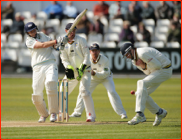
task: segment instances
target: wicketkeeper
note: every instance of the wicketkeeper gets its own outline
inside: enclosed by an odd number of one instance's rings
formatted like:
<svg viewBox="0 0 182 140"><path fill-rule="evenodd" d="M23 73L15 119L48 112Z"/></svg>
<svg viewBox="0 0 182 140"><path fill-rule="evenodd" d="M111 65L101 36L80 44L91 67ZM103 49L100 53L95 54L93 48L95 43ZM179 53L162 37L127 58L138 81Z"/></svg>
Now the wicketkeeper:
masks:
<svg viewBox="0 0 182 140"><path fill-rule="evenodd" d="M69 84L68 82L69 88L68 93L69 95L80 81L79 92L83 99L86 110L87 122L94 122L96 117L95 114L94 105L89 88L90 86L91 76L90 57L89 50L87 46L87 43L85 39L77 35L75 35L76 27L75 28L68 36L69 39L65 46L62 46L62 48L60 56L62 60L63 66L64 64L66 76L65 75L64 79L69 79ZM65 28L66 33L67 33L72 25L72 23L68 23ZM60 88L61 93L62 92L62 88Z"/></svg>
<svg viewBox="0 0 182 140"><path fill-rule="evenodd" d="M57 40L53 40L42 32L39 32L37 26L32 22L28 22L25 26L25 31L28 35L27 39L26 40L26 45L29 50L31 54L32 59L31 60L31 64L33 71L33 80L32 87L33 89L32 100L41 118L37 121L40 122L45 122L46 118L51 114L50 119L51 123L56 121L56 114L59 112L58 107L57 83L58 79L58 70L55 57L53 54L53 49L59 50L59 47L61 43L63 45L67 43L68 39L67 37L63 37L63 38L59 37ZM48 101L48 103L49 113L46 107L46 104L43 98L43 94L44 86L45 85Z"/></svg>
<svg viewBox="0 0 182 140"><path fill-rule="evenodd" d="M127 118L126 112L123 106L120 98L115 89L115 87L113 79L113 75L110 69L109 65L109 61L107 57L106 57L102 54L100 54L100 48L98 44L96 43L95 43L91 45L89 49L90 49L90 58L92 71L91 72L91 79L90 92L92 93L97 86L98 85L102 83L106 89L107 91L110 102L115 112L123 119ZM77 101L76 106L73 113L69 116L72 117L80 117L84 109L84 105L83 100L81 96L81 94L79 94L77 98Z"/></svg>
<svg viewBox="0 0 182 140"><path fill-rule="evenodd" d="M167 112L166 110L159 107L154 101L151 97L150 94L154 92L159 86L161 83L167 80L172 76L172 72L171 61L159 51L153 48L148 47L142 48L134 48L133 44L129 43L125 43L121 46L120 51L124 57L132 60L133 65L134 65L148 76L141 80L137 80L137 90L135 93L136 99L136 103L135 110L136 114L134 118L128 122L129 125L133 125L146 121L146 119L144 114L145 106L152 114L156 114L155 120L153 124L153 126L158 126L161 122L163 118L167 116Z"/></svg>

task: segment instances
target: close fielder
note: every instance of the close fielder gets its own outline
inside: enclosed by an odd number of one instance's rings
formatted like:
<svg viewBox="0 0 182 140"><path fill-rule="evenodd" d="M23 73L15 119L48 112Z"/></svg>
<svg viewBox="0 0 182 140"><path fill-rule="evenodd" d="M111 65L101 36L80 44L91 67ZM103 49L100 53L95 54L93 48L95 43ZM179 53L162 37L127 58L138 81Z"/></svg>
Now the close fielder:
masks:
<svg viewBox="0 0 182 140"><path fill-rule="evenodd" d="M64 65L65 69L66 77L65 75L64 79L69 79L69 84L68 82L69 88L68 93L69 95L80 81L79 92L83 99L86 110L86 115L87 119L86 122L94 122L96 117L95 115L94 104L92 99L91 94L89 90L91 78L91 77L90 56L88 46L87 48L87 43L85 39L77 35L75 35L76 27L75 27L73 31L68 36L69 39L65 46L61 47L60 57L61 57L63 65ZM65 28L67 34L72 25L72 23L68 23ZM60 90L62 93L62 89L60 86Z"/></svg>
<svg viewBox="0 0 182 140"><path fill-rule="evenodd" d="M101 83L104 85L107 91L110 102L114 110L117 114L121 116L122 120L123 119L127 118L126 112L123 106L120 98L115 89L115 87L113 79L113 75L109 67L109 62L108 58L101 54L100 53L100 48L98 44L95 43L90 46L90 58L92 71L91 72L91 79L90 92L92 93L97 86L98 85ZM84 105L83 100L81 96L81 94L79 94L77 98L77 102L74 111L70 117L80 117L84 109Z"/></svg>
<svg viewBox="0 0 182 140"><path fill-rule="evenodd" d="M147 120L146 119L144 114L145 106L152 114L156 114L155 120L153 124L153 126L158 126L161 122L163 118L167 116L167 112L166 110L159 107L150 96L150 94L154 92L159 86L161 83L167 80L172 76L172 72L171 61L160 52L157 50L153 48L145 47L147 48L134 48L133 44L129 43L125 43L121 46L120 51L124 57L132 60L133 65L134 65L148 76L141 80L137 80L137 90L135 94L136 98L136 103L135 110L136 114L133 118L132 120L128 121L129 126L130 125L134 125Z"/></svg>
<svg viewBox="0 0 182 140"><path fill-rule="evenodd" d="M59 37L57 40L53 40L42 32L38 32L37 26L32 22L28 22L25 26L25 31L28 35L28 36L26 40L26 45L28 48L31 54L31 64L33 71L33 77L32 89L33 87L32 101L36 108L41 118L37 121L40 123L45 122L46 118L51 114L50 119L51 123L56 121L56 115L59 111L58 106L57 83L58 79L58 70L55 57L52 51L54 50L53 45L55 49L59 50L58 45L59 47L62 42L62 45L66 44L68 39L67 37L63 37L63 38ZM48 103L49 113L46 107L46 104L43 98L43 94L44 86L45 85L48 101Z"/></svg>

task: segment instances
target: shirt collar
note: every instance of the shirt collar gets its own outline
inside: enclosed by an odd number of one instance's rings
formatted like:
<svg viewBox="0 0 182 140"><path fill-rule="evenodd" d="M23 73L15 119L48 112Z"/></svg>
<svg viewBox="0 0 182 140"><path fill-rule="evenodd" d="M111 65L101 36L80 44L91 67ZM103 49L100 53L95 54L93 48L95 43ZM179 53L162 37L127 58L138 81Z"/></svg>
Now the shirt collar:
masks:
<svg viewBox="0 0 182 140"><path fill-rule="evenodd" d="M70 44L69 42L70 45L74 43L75 42L76 34L75 36L71 42Z"/></svg>
<svg viewBox="0 0 182 140"><path fill-rule="evenodd" d="M97 61L93 61L92 57L91 56L91 60L94 64L98 63L99 59L100 60L101 55L99 54L96 60Z"/></svg>

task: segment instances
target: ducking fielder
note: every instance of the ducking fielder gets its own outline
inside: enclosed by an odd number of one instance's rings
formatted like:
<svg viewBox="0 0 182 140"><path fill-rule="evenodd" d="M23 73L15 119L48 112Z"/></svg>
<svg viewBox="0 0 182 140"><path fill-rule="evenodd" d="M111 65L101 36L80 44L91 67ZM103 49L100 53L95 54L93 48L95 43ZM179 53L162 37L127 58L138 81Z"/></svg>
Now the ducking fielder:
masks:
<svg viewBox="0 0 182 140"><path fill-rule="evenodd" d="M95 43L91 45L89 49L90 49L90 58L92 71L91 72L91 79L90 92L92 93L97 86L98 85L101 83L104 85L107 91L110 102L114 110L117 114L121 116L122 120L123 119L127 118L126 111L125 111L120 98L115 89L115 87L113 79L113 75L109 67L109 62L108 58L101 54L100 53L100 48L98 44L96 43ZM77 98L77 102L74 111L70 117L80 117L84 109L84 105L83 100L81 96L81 94L79 94Z"/></svg>
<svg viewBox="0 0 182 140"><path fill-rule="evenodd" d="M61 57L63 65L64 65L65 69L66 76L62 79L69 79L68 85L69 85L68 93L69 95L80 81L79 90L79 92L81 95L83 99L84 104L86 109L86 118L87 116L86 122L94 122L96 117L95 114L94 105L89 88L90 86L91 76L90 57L89 50L87 46L87 43L85 39L77 35L75 35L76 27L75 28L68 36L69 39L67 44L65 46L61 47L60 57ZM65 28L67 34L72 25L72 23L68 23ZM60 92L62 92L62 88L60 86ZM63 104L60 104L60 108L62 108L61 105ZM60 112L60 116L61 118L61 114Z"/></svg>
<svg viewBox="0 0 182 140"><path fill-rule="evenodd" d="M125 43L121 45L120 51L124 57L132 60L133 65L137 66L137 68L144 72L148 76L141 80L137 80L137 91L135 92L136 100L136 104L135 109L136 115L134 116L132 120L128 121L129 126L130 125L134 125L147 120L146 119L144 114L145 106L152 114L156 114L155 120L153 124L153 126L158 126L161 122L164 117L166 117L167 113L166 109L161 109L154 101L150 96L150 94L154 92L159 86L161 83L167 80L172 76L172 72L171 61L160 52L157 50L153 48L145 47L147 48L134 48L133 44L129 43Z"/></svg>
<svg viewBox="0 0 182 140"><path fill-rule="evenodd" d="M56 121L56 115L59 111L58 106L57 83L58 79L58 70L55 57L52 52L54 49L59 50L59 47L61 43L62 45L66 44L68 39L67 37L63 37L63 38L59 37L57 40L53 40L42 32L38 32L37 26L32 22L28 22L25 26L25 31L28 35L27 39L26 40L26 45L29 50L30 50L31 56L31 64L33 71L33 77L32 89L33 87L32 101L36 108L41 118L37 121L41 123L45 122L46 118L51 114L50 119L51 123ZM48 103L49 113L46 107L46 104L43 98L43 94L44 86L45 85L48 101Z"/></svg>

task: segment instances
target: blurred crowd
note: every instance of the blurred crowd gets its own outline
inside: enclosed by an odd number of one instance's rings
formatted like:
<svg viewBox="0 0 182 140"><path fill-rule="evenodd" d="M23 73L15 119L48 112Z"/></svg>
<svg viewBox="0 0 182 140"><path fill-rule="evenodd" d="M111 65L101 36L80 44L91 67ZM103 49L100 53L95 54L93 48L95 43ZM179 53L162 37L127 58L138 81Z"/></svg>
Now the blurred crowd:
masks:
<svg viewBox="0 0 182 140"><path fill-rule="evenodd" d="M85 34L87 38L91 34L102 34L102 39L104 42L104 36L109 32L108 30L110 26L111 22L117 19L121 19L123 21L122 26L119 31L117 31L119 39L114 42L118 43L122 41L129 41L133 43L137 42L144 41L150 44L152 40L152 37L157 26L157 22L163 19L167 19L170 21L170 25L167 27L168 29L166 33L166 42L178 42L181 44L181 1L172 1L173 4L170 6L166 1L160 1L160 5L157 7L152 6L149 1L143 1L141 6L137 1L133 1L126 7L122 7L122 1L113 1L113 3L109 5L103 1L98 1L94 6L92 11L89 12L94 15L86 14L81 20L77 26L77 33L81 34ZM6 34L6 41L11 34L17 34L17 33L22 35L22 39L24 39L24 26L28 21L32 21L36 23L38 19L37 13L31 13L31 15L28 19L20 12L15 13L15 9L10 1L5 5L7 6L1 9L1 20L10 19L13 21L11 25L4 25L1 30L1 34ZM51 4L46 7L43 11L47 16L47 21L51 19L58 19L61 27L63 20L68 19L73 19L82 11L78 11L77 7L73 5L72 1L68 1L66 5L62 5L55 1L51 1ZM54 26L46 26L46 19L42 25L39 29L48 35L52 33L56 36L55 31L58 35L62 31L57 31ZM154 22L154 31L149 30L146 25L143 21L151 18Z"/></svg>

